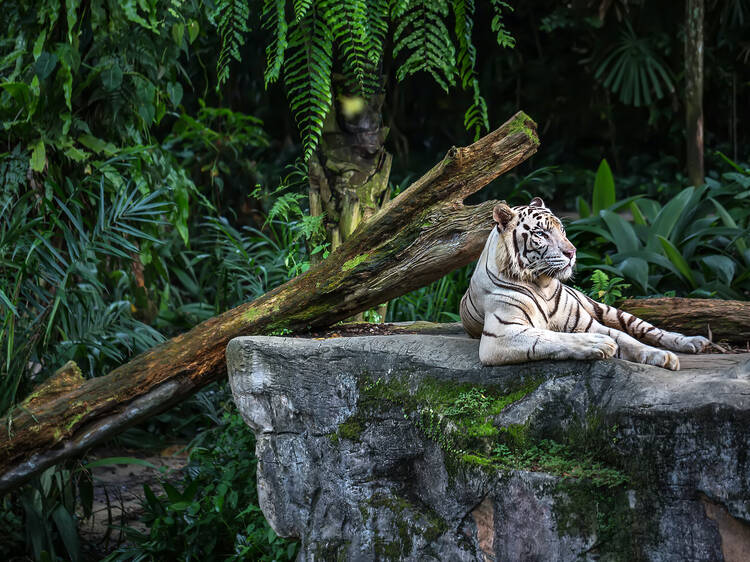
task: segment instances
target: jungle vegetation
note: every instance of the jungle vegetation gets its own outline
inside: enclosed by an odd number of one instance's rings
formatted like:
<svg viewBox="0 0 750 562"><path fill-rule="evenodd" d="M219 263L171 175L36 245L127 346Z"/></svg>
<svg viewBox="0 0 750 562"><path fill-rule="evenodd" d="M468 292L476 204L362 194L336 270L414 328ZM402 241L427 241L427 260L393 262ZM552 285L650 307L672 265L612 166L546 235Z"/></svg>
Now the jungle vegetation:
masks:
<svg viewBox="0 0 750 562"><path fill-rule="evenodd" d="M504 1L446 0L5 0L0 25L0 409L5 414L66 361L75 360L86 377L96 377L165 339L277 286L325 257L365 219L433 164L453 145L466 145L522 108L537 121L542 145L536 156L474 197L521 203L536 195L567 218L581 257L576 283L599 299L662 295L747 299L750 294L750 131L748 127L750 90L750 2L744 0L653 2L644 0ZM217 558L284 559L294 557L295 545L275 537L255 505L254 460L238 454L252 449L252 436L233 410L225 387L217 386L118 438L115 446L157 449L172 443L190 443L191 459L181 481L144 491L146 531L113 534L105 547L82 544L76 527L90 515L92 480L86 460L54 467L1 501L0 552L5 559L96 559L105 549L114 559ZM369 320L454 320L471 268L464 268L364 316Z"/></svg>

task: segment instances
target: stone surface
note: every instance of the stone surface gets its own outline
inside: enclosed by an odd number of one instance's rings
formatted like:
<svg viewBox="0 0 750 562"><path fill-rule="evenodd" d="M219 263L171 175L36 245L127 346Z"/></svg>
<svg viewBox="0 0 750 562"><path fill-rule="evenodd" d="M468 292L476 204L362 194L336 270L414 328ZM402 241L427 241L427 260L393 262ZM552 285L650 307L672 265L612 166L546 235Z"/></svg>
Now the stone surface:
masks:
<svg viewBox="0 0 750 562"><path fill-rule="evenodd" d="M442 335L397 335L316 340L257 336L232 339L226 353L234 400L257 437L258 487L261 507L277 534L301 539L300 560L697 560L747 560L750 549L750 354L681 356L682 371L674 372L619 360L547 362L483 368L478 360L478 342L444 329ZM491 408L464 415L470 396Z"/></svg>

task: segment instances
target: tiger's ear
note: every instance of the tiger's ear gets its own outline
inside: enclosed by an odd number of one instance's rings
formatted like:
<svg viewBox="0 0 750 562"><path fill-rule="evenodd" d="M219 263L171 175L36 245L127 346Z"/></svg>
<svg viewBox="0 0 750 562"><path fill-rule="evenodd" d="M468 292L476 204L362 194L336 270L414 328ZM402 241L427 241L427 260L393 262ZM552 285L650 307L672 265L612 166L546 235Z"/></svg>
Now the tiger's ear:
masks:
<svg viewBox="0 0 750 562"><path fill-rule="evenodd" d="M502 231L506 229L516 216L513 210L509 207L505 201L501 201L493 208L493 217L498 226L500 231Z"/></svg>
<svg viewBox="0 0 750 562"><path fill-rule="evenodd" d="M529 206L534 206L538 207L547 208L546 207L543 201L540 197L534 197L529 204Z"/></svg>

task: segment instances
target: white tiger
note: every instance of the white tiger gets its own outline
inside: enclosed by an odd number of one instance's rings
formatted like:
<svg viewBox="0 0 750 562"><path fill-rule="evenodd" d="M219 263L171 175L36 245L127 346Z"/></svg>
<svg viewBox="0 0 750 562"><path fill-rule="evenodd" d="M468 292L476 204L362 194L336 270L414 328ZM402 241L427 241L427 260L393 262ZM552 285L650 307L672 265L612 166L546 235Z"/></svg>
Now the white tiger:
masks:
<svg viewBox="0 0 750 562"><path fill-rule="evenodd" d="M490 234L460 306L460 314L464 328L471 337L481 338L479 352L481 362L486 366L547 359L602 359L614 356L678 371L679 361L675 353L650 346L660 345L670 350L689 353L700 352L710 345L710 340L700 336L689 337L678 333L663 331L640 319L610 306L596 302L561 282L570 278L575 267L576 249L567 238L561 222L537 196L527 206L509 207L504 201L495 206L493 214L496 225Z"/></svg>

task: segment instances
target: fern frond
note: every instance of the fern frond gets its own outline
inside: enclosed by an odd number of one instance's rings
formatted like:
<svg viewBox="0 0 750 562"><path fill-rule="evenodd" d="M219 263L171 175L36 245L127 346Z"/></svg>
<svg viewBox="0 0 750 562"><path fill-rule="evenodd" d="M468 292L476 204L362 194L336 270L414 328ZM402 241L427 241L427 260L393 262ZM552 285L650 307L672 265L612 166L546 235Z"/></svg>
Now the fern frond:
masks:
<svg viewBox="0 0 750 562"><path fill-rule="evenodd" d="M389 0L389 9L392 21L394 21L400 18L408 11L411 6L411 0Z"/></svg>
<svg viewBox="0 0 750 562"><path fill-rule="evenodd" d="M248 23L250 12L248 0L219 0L216 7L218 27L221 38L221 48L217 65L218 83L217 87L226 81L229 76L229 65L232 59L241 62L240 49L245 42L245 36L250 30Z"/></svg>
<svg viewBox="0 0 750 562"><path fill-rule="evenodd" d="M284 58L284 54L287 47L287 34L288 26L285 17L285 0L264 0L261 22L262 28L270 32L272 37L266 48L267 62L264 77L266 87L271 83L276 81L279 77Z"/></svg>
<svg viewBox="0 0 750 562"><path fill-rule="evenodd" d="M304 215L299 204L306 196L300 193L292 192L288 192L279 196L274 202L271 208L268 212L266 220L267 223L277 219L284 221L289 221Z"/></svg>
<svg viewBox="0 0 750 562"><path fill-rule="evenodd" d="M469 131L473 131L475 141L480 137L482 130L489 130L489 125L486 102L481 94L476 71L476 49L472 42L472 34L475 9L474 0L454 0L452 4L455 20L455 31L458 42L458 73L464 90L471 88L473 93L472 104L467 110L464 117L464 126Z"/></svg>
<svg viewBox="0 0 750 562"><path fill-rule="evenodd" d="M369 61L375 67L377 67L382 57L384 44L388 29L388 16L389 12L387 0L366 0L367 10L368 40L367 51Z"/></svg>
<svg viewBox="0 0 750 562"><path fill-rule="evenodd" d="M475 77L472 81L473 98L472 103L465 113L464 120L464 126L467 131L473 131L475 141L479 139L483 130L489 130L489 125L486 101L481 94L478 81Z"/></svg>
<svg viewBox="0 0 750 562"><path fill-rule="evenodd" d="M497 34L496 40L499 46L509 48L513 48L515 45L515 39L505 27L503 21L503 10L512 11L514 10L507 2L500 0L491 0L494 14L493 18L491 21L491 30Z"/></svg>
<svg viewBox="0 0 750 562"><path fill-rule="evenodd" d="M458 43L458 70L463 89L467 89L475 75L476 53L476 49L472 42L473 18L475 10L475 5L473 0L454 0L452 4L455 20L455 31Z"/></svg>
<svg viewBox="0 0 750 562"><path fill-rule="evenodd" d="M400 82L406 77L421 71L428 72L446 92L454 84L456 71L455 50L451 36L444 22L448 13L448 7L445 0L421 0L411 2L411 7L401 19L394 33L394 58L402 52L410 53L397 69L397 78Z"/></svg>
<svg viewBox="0 0 750 562"><path fill-rule="evenodd" d="M304 160L307 161L317 146L323 127L323 122L332 105L331 82L332 56L332 34L325 21L318 13L316 7L312 7L302 20L291 27L289 38L289 56L285 65L285 81L287 88L290 106L300 131L304 152Z"/></svg>
<svg viewBox="0 0 750 562"><path fill-rule="evenodd" d="M295 18L297 22L301 21L307 13L313 2L313 0L294 0L293 3Z"/></svg>
<svg viewBox="0 0 750 562"><path fill-rule="evenodd" d="M321 0L320 7L326 22L332 33L342 60L344 73L353 83L347 85L365 97L369 94L365 78L370 69L368 54L368 29L367 6L365 0Z"/></svg>

